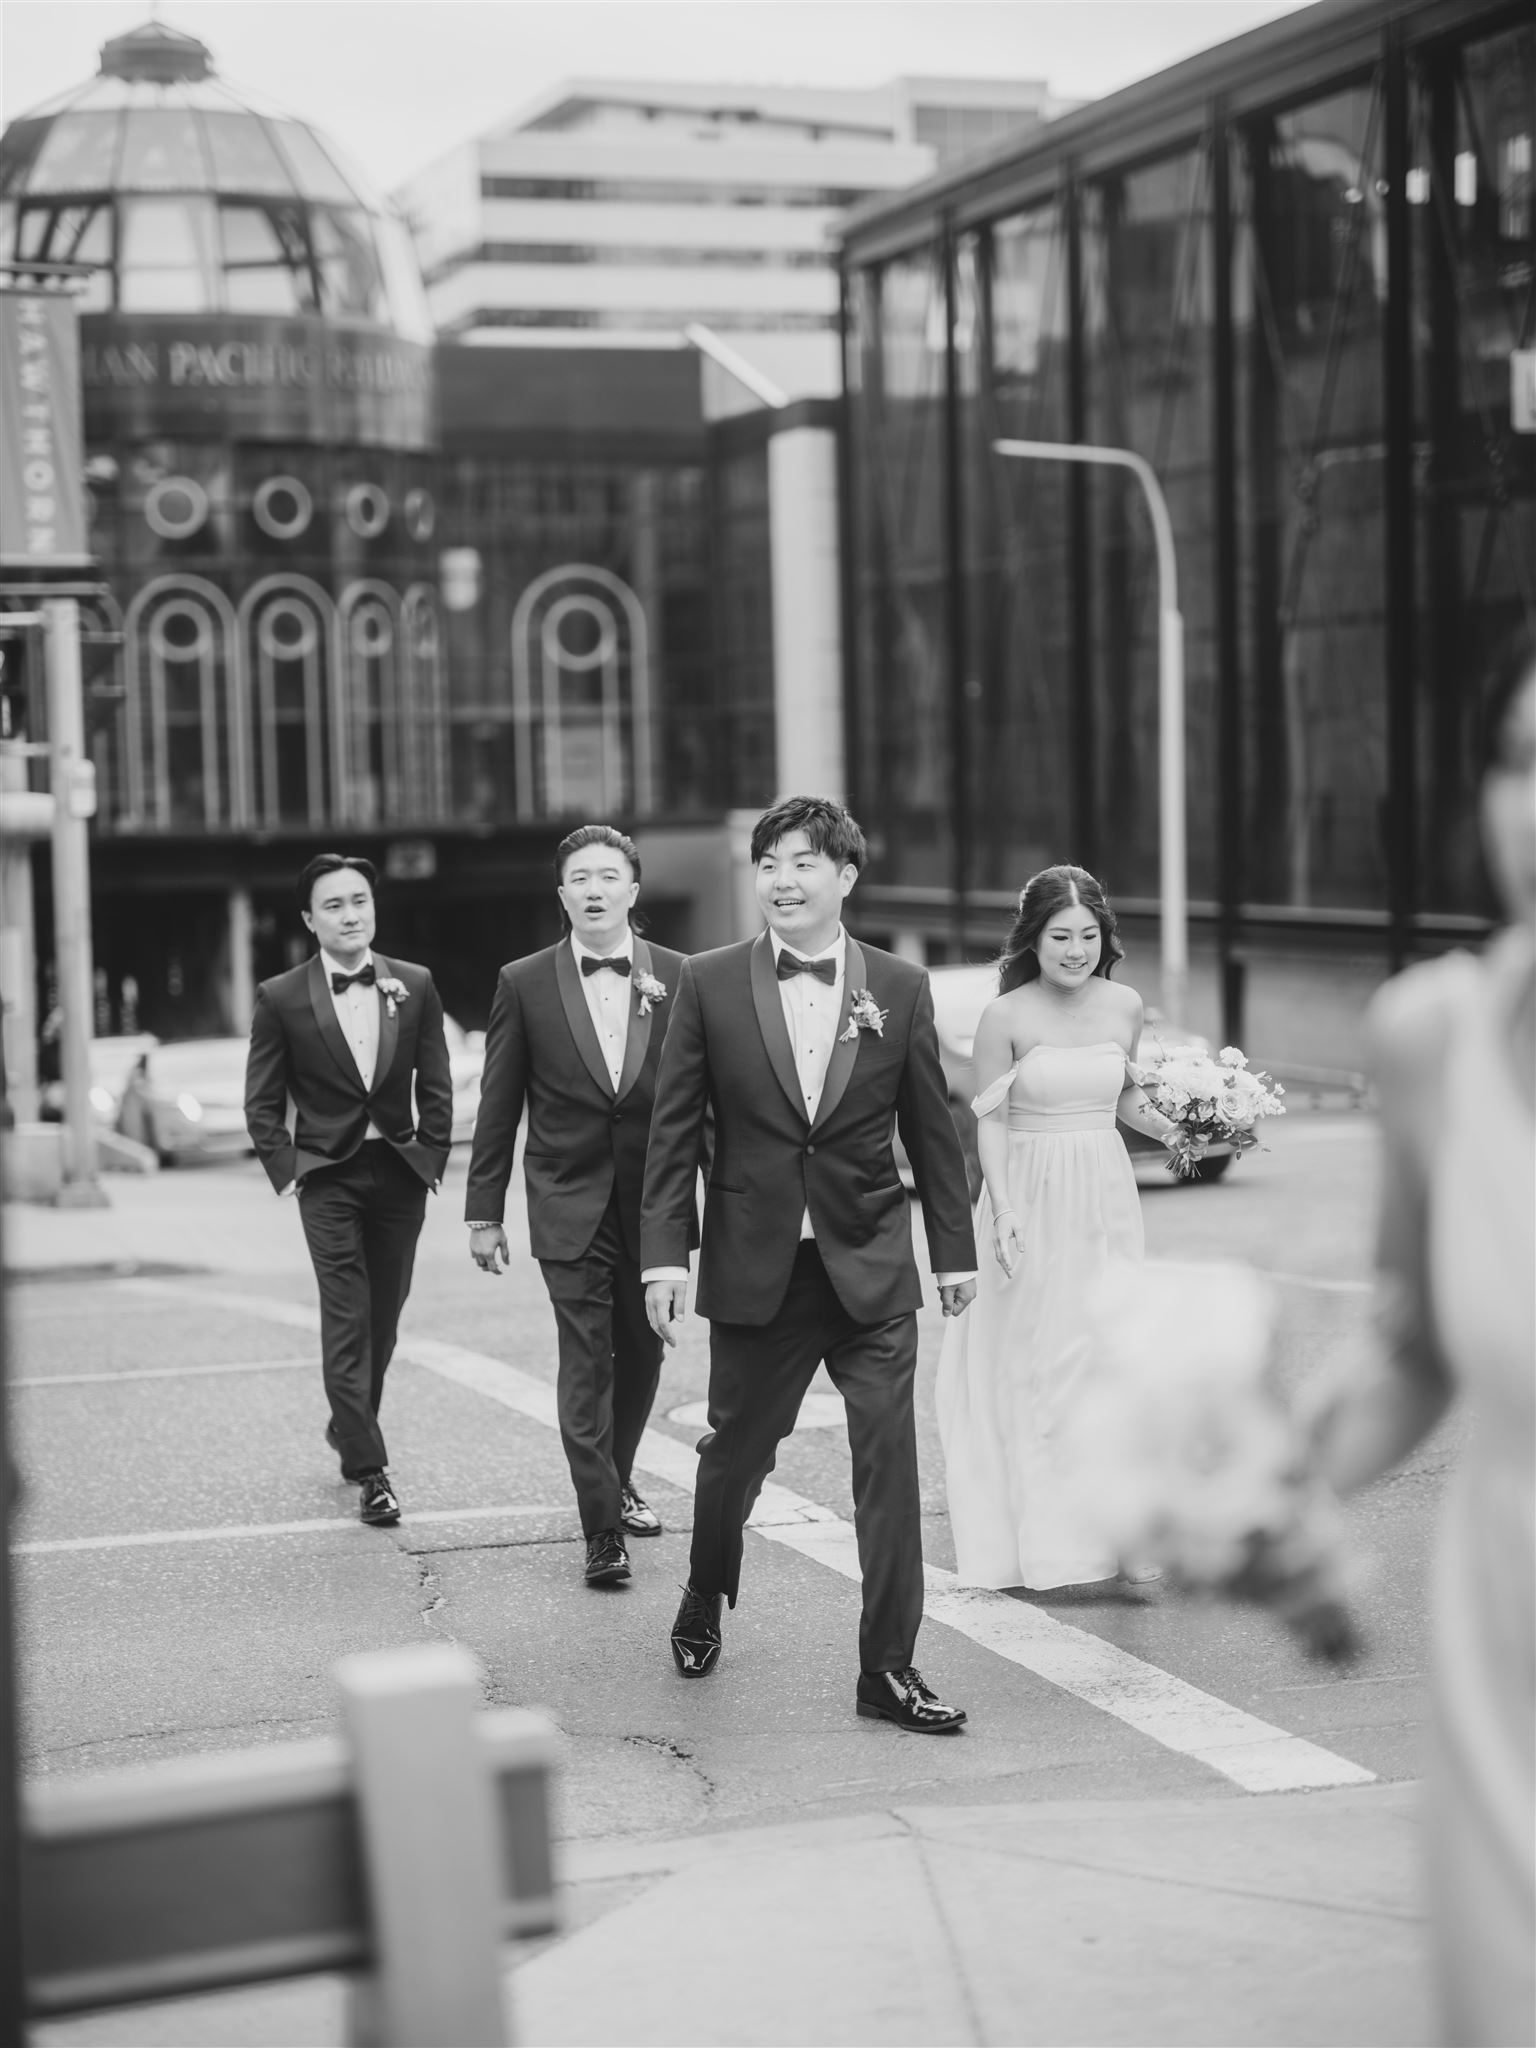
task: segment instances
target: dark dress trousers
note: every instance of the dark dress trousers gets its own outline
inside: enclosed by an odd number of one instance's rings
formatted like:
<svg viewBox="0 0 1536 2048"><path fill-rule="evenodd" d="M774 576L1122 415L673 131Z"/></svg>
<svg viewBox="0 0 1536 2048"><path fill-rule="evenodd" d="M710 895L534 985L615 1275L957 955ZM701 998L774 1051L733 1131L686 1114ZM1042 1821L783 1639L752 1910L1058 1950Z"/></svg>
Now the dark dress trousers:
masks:
<svg viewBox="0 0 1536 2048"><path fill-rule="evenodd" d="M931 1262L936 1273L973 1271L976 1259L964 1158L951 1120L927 976L922 969L847 937L841 1017L815 1119L807 1118L766 935L691 959L685 968L659 1072L642 1211L642 1270L686 1267L695 1165L706 1104L713 1107L714 1132L698 1274L697 1307L711 1322L710 1425L697 1480L690 1578L698 1591L736 1601L746 1519L821 1360L845 1399L853 1461L854 1506L864 1593L859 1655L866 1671L910 1665L922 1610L923 1580L913 1389L921 1283L912 1252L909 1210L893 1154L893 1130L899 1128L921 1197ZM849 1030L852 1002L863 989L886 1014L881 1032ZM800 1238L808 1209L815 1242Z"/></svg>
<svg viewBox="0 0 1536 2048"><path fill-rule="evenodd" d="M335 1010L321 957L258 985L246 1079L246 1122L253 1144L276 1190L297 1180L299 1208L320 1296L323 1371L336 1447L347 1476L385 1468L389 1459L377 1412L409 1284L428 1191L440 1181L451 1145L452 1089L441 1002L427 969L373 952L377 976L403 982L407 994L392 1003L375 989L380 1008L378 1048L372 1087L366 1087ZM294 1105L294 1129L288 1127L289 1099Z"/></svg>
<svg viewBox="0 0 1536 2048"><path fill-rule="evenodd" d="M620 1525L621 1498L655 1395L663 1346L647 1323L639 1271L639 1213L658 1059L669 1030L684 966L683 956L635 936L626 1045L617 1089L609 1076L569 941L502 967L489 1023L465 1213L468 1222L502 1222L519 1122L526 1104L528 1120L524 1165L531 1250L540 1263L556 1318L558 1341L557 1402L562 1435L585 1535ZM644 1013L636 982L645 973L662 982L667 992ZM683 1237L697 1242L695 1201L690 1189Z"/></svg>

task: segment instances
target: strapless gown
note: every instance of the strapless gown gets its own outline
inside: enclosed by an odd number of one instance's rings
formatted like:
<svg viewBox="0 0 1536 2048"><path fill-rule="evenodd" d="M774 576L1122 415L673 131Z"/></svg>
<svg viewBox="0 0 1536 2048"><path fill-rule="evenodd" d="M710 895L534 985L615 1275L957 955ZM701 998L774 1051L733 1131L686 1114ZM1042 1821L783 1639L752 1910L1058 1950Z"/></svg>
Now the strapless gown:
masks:
<svg viewBox="0 0 1536 2048"><path fill-rule="evenodd" d="M980 1264L977 1296L968 1313L947 1323L938 1376L937 1403L958 1575L967 1584L1041 1590L1111 1578L1118 1566L1080 1527L1058 1478L1057 1439L1086 1367L1088 1314L1104 1275L1119 1261L1141 1261L1145 1247L1139 1197L1127 1152L1115 1124L1115 1105L1126 1083L1126 1056L1121 1046L1108 1042L1082 1047L1035 1047L972 1104L978 1118L1007 1111L1008 1185L1022 1244L1022 1258L1009 1280L992 1254L993 1206L984 1188L974 1218Z"/></svg>
<svg viewBox="0 0 1536 2048"><path fill-rule="evenodd" d="M1456 955L1414 972L1440 978L1451 1022L1429 1217L1429 1279L1440 1345L1471 1414L1471 1435L1447 1488L1433 1582L1435 1739L1428 1779L1427 1854L1444 2039L1463 2048L1504 2048L1533 2041L1536 2019L1536 1570L1536 1292L1532 1280L1536 1146L1531 1114L1510 1073L1505 1024L1534 968L1529 935L1508 931L1479 962Z"/></svg>

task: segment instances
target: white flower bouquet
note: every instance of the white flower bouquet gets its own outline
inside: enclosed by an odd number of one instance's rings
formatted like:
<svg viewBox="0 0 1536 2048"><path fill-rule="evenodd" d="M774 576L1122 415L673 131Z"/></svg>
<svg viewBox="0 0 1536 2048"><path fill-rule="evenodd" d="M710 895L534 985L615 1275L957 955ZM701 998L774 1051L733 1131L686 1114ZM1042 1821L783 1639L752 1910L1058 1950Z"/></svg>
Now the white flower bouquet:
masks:
<svg viewBox="0 0 1536 2048"><path fill-rule="evenodd" d="M1271 1284L1245 1266L1150 1262L1124 1267L1109 1279L1095 1317L1085 1375L1060 1437L1061 1469L1076 1512L1103 1550L1136 1576L1155 1565L1180 1589L1260 1602L1278 1615L1313 1654L1340 1663L1355 1655L1360 1643L1349 1609L1338 1500L1313 1472L1308 1419L1287 1397L1276 1366L1277 1301Z"/></svg>
<svg viewBox="0 0 1536 2048"><path fill-rule="evenodd" d="M1183 1178L1193 1175L1203 1154L1214 1143L1224 1143L1237 1155L1261 1145L1254 1126L1263 1118L1284 1115L1283 1088L1264 1073L1251 1070L1244 1054L1236 1047L1226 1047L1214 1056L1196 1045L1166 1049L1159 1045L1154 1057L1133 1068L1132 1074L1156 1109L1182 1129L1188 1142L1171 1153L1167 1170Z"/></svg>

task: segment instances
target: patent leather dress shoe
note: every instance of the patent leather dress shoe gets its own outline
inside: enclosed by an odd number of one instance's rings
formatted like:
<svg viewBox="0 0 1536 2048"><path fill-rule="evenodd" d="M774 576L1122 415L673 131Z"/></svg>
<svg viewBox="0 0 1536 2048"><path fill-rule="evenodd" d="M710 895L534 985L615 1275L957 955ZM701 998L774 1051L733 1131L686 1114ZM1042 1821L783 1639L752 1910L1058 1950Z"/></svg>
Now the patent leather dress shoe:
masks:
<svg viewBox="0 0 1536 2048"><path fill-rule="evenodd" d="M632 1485L626 1484L621 1489L622 1507L621 1520L624 1528L631 1536L642 1537L656 1536L662 1533L662 1524L658 1515L644 1500Z"/></svg>
<svg viewBox="0 0 1536 2048"><path fill-rule="evenodd" d="M946 1733L958 1730L967 1719L964 1710L941 1704L914 1666L899 1670L860 1674L857 1686L857 1713L860 1717L888 1720L911 1732Z"/></svg>
<svg viewBox="0 0 1536 2048"><path fill-rule="evenodd" d="M400 1504L385 1475L381 1471L361 1475L359 1482L361 1490L359 1509L360 1519L370 1526L394 1526L401 1518Z"/></svg>
<svg viewBox="0 0 1536 2048"><path fill-rule="evenodd" d="M704 1596L690 1585L685 1587L670 1638L674 1659L681 1676L692 1677L707 1675L719 1660L722 1644L720 1621L722 1595Z"/></svg>
<svg viewBox="0 0 1536 2048"><path fill-rule="evenodd" d="M622 1533L617 1529L608 1529L595 1533L587 1539L585 1573L586 1584L596 1586L614 1584L626 1581L631 1577L631 1569Z"/></svg>

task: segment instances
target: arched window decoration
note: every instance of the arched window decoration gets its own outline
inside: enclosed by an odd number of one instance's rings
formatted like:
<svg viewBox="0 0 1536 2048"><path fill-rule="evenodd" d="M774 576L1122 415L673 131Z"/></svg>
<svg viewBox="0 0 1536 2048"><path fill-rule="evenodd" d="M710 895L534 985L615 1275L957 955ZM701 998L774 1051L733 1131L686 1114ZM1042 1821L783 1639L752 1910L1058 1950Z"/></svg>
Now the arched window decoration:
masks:
<svg viewBox="0 0 1536 2048"><path fill-rule="evenodd" d="M248 822L248 770L235 612L223 592L202 578L169 575L150 582L135 596L124 621L125 701L123 711L124 824L141 830L211 829Z"/></svg>
<svg viewBox="0 0 1536 2048"><path fill-rule="evenodd" d="M338 822L375 826L401 814L402 755L399 710L399 600L389 585L371 580L352 583L342 594L339 605L342 664L333 705L332 740L334 812Z"/></svg>
<svg viewBox="0 0 1536 2048"><path fill-rule="evenodd" d="M254 819L265 827L325 823L328 815L326 783L326 710L328 677L339 679L343 669L336 650L336 612L328 595L308 578L278 574L260 581L243 597L239 612L240 643L248 666L256 771Z"/></svg>
<svg viewBox="0 0 1536 2048"><path fill-rule="evenodd" d="M519 816L651 811L652 793L648 632L643 609L633 590L611 571L591 565L570 563L545 572L528 587L516 606L511 631L517 798Z"/></svg>
<svg viewBox="0 0 1536 2048"><path fill-rule="evenodd" d="M446 734L441 627L436 592L431 584L417 583L407 587L401 608L400 725L403 778L402 798L407 815L424 820L445 818L448 812Z"/></svg>

